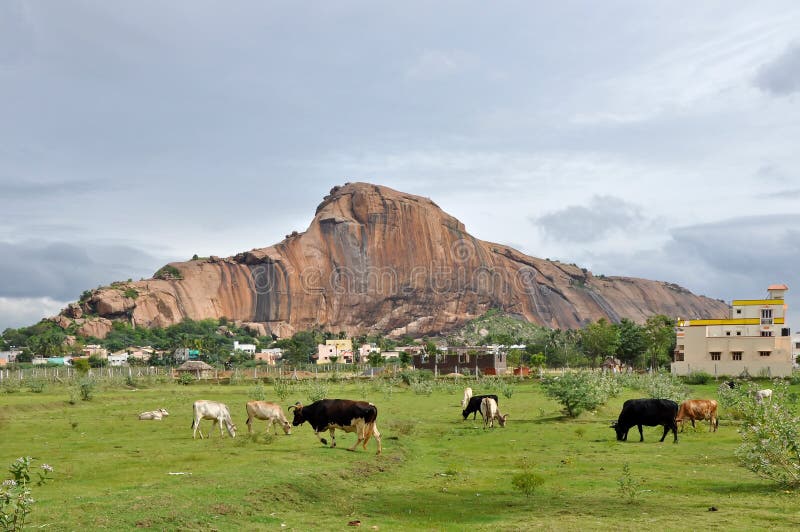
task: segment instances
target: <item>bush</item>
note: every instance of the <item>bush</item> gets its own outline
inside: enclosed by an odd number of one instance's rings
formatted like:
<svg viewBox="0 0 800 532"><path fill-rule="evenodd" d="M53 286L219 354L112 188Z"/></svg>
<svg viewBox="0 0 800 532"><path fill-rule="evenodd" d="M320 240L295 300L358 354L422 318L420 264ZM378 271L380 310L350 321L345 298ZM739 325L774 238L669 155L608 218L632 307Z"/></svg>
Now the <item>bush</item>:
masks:
<svg viewBox="0 0 800 532"><path fill-rule="evenodd" d="M759 404L753 400L749 389L732 397L741 399L735 402L743 415L744 420L739 431L742 437L742 444L735 453L741 465L760 476L774 481L787 488L800 488L800 420L788 398L787 388L784 383L776 382L772 384L773 394L772 401ZM742 399L743 394L749 401Z"/></svg>
<svg viewBox="0 0 800 532"><path fill-rule="evenodd" d="M290 386L289 382L285 379L278 378L273 381L272 385L275 392L281 402L285 401L289 395L290 391Z"/></svg>
<svg viewBox="0 0 800 532"><path fill-rule="evenodd" d="M0 525L5 530L16 531L24 528L26 518L31 512L36 501L31 496L32 492L31 488L32 482L30 469L33 458L29 457L20 457L12 463L8 470L13 476L0 484ZM41 486L48 480L48 476L54 469L47 464L42 464L37 472L39 479L35 482L35 486Z"/></svg>
<svg viewBox="0 0 800 532"><path fill-rule="evenodd" d="M266 394L264 386L260 384L257 384L249 389L249 396L251 400L264 401L266 398Z"/></svg>
<svg viewBox="0 0 800 532"><path fill-rule="evenodd" d="M306 389L306 394L309 402L314 402L325 398L328 394L328 387L327 383L323 380L317 379L313 379L308 382Z"/></svg>
<svg viewBox="0 0 800 532"><path fill-rule="evenodd" d="M83 377L77 384L78 388L78 392L81 400L85 401L89 401L93 398L93 394L95 387L95 382L90 378Z"/></svg>
<svg viewBox="0 0 800 532"><path fill-rule="evenodd" d="M16 393L20 391L21 385L20 381L14 378L7 378L2 381L2 392L9 394Z"/></svg>
<svg viewBox="0 0 800 532"><path fill-rule="evenodd" d="M511 484L514 488L523 493L526 497L530 497L534 493L536 489L544 483L544 479L540 475L533 473L527 460L523 460L522 471L512 476Z"/></svg>
<svg viewBox="0 0 800 532"><path fill-rule="evenodd" d="M178 377L177 382L178 384L183 385L188 385L192 383L196 380L194 376L191 373L187 372L182 372L180 376Z"/></svg>
<svg viewBox="0 0 800 532"><path fill-rule="evenodd" d="M649 398L664 399L670 399L680 404L690 394L680 379L666 372L658 372L653 374L645 376L641 379L641 390L645 392Z"/></svg>
<svg viewBox="0 0 800 532"><path fill-rule="evenodd" d="M707 384L712 378L711 374L701 371L692 372L683 379L686 384L695 385L700 385Z"/></svg>
<svg viewBox="0 0 800 532"><path fill-rule="evenodd" d="M45 389L47 382L43 379L31 379L26 381L26 385L31 393L42 393Z"/></svg>
<svg viewBox="0 0 800 532"><path fill-rule="evenodd" d="M566 414L570 417L576 417L586 410L593 410L607 401L610 396L609 392L610 386L600 374L587 371L567 372L563 375L543 379L542 385L547 396L556 400L564 406Z"/></svg>

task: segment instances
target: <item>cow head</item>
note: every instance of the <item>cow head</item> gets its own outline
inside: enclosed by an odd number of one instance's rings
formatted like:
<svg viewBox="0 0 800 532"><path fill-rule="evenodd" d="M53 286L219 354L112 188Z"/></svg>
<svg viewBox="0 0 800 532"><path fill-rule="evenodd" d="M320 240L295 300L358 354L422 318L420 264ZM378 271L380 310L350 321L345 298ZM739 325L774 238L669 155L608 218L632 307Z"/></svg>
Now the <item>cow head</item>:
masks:
<svg viewBox="0 0 800 532"><path fill-rule="evenodd" d="M507 421L508 415L509 414L504 414L506 415L498 416L497 418L499 423L501 427L505 427Z"/></svg>
<svg viewBox="0 0 800 532"><path fill-rule="evenodd" d="M162 416L168 416L169 414L167 410L163 408L160 408L159 411L160 412Z"/></svg>
<svg viewBox="0 0 800 532"><path fill-rule="evenodd" d="M292 423L293 426L299 426L306 421L303 410L303 405L298 401L296 404L289 407L287 411L292 411L294 408L294 415Z"/></svg>
<svg viewBox="0 0 800 532"><path fill-rule="evenodd" d="M611 428L615 429L616 435L618 441L623 441L624 433L622 429L618 424L618 422L613 422L610 427Z"/></svg>

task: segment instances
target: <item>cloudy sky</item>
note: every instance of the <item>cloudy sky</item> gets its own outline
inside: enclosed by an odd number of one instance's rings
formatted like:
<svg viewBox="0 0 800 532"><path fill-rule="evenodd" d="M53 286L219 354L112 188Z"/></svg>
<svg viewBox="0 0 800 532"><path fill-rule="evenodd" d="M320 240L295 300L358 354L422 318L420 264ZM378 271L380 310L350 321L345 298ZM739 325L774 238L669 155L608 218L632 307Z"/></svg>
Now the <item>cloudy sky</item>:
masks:
<svg viewBox="0 0 800 532"><path fill-rule="evenodd" d="M274 243L309 224L316 206L332 186L348 181L367 181L430 197L478 237L515 246L528 254L577 263L599 274L636 276L678 283L699 294L723 299L763 297L768 283L789 284L790 323L800 328L800 5L797 1L644 2L328 1L6 1L0 3L0 328L26 325L55 312L86 289L117 280L150 276L162 264L194 255L225 255Z"/></svg>

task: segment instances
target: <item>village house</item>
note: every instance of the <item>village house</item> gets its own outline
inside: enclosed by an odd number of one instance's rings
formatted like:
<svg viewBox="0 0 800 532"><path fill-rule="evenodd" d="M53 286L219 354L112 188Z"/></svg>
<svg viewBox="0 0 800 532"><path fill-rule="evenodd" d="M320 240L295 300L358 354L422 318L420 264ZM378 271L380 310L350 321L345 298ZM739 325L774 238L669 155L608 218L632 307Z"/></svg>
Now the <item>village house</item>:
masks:
<svg viewBox="0 0 800 532"><path fill-rule="evenodd" d="M239 351L252 355L256 355L256 345L252 344L244 344L237 342L239 341L234 341L234 345L233 348L234 352Z"/></svg>
<svg viewBox="0 0 800 532"><path fill-rule="evenodd" d="M337 362L346 363L353 363L353 352L352 341L349 339L333 339L331 340L326 340L325 344L318 344L317 349L317 354L311 357L316 360L316 364L327 364L331 363L331 357L337 357Z"/></svg>
<svg viewBox="0 0 800 532"><path fill-rule="evenodd" d="M765 299L742 300L732 301L729 317L721 319L678 320L676 330L676 347L671 370L674 375L685 375L701 371L717 376L784 377L790 376L792 371L792 351L790 331L785 325L787 307L783 297L788 287L782 284L769 285Z"/></svg>
<svg viewBox="0 0 800 532"><path fill-rule="evenodd" d="M282 348L264 348L259 352L254 355L254 359L265 363L268 365L276 365L276 362L282 358Z"/></svg>
<svg viewBox="0 0 800 532"><path fill-rule="evenodd" d="M507 370L507 360L506 351L498 346L458 346L456 347L448 347L441 353L434 355L422 352L413 355L413 366L419 369L428 369L442 374L453 373L463 373L468 372L472 374L478 372L485 375L504 375Z"/></svg>
<svg viewBox="0 0 800 532"><path fill-rule="evenodd" d="M128 352L123 350L119 352L110 354L107 357L107 361L110 366L116 367L123 366L127 366L128 364L129 355Z"/></svg>
<svg viewBox="0 0 800 532"><path fill-rule="evenodd" d="M87 358L91 356L96 356L103 359L107 358L108 354L108 350L97 344L89 344L84 346L81 350L81 356Z"/></svg>
<svg viewBox="0 0 800 532"><path fill-rule="evenodd" d="M9 364L15 363L17 359L17 356L22 352L17 350L11 350L9 351L4 351L0 352L0 366L5 366Z"/></svg>
<svg viewBox="0 0 800 532"><path fill-rule="evenodd" d="M358 348L358 352L357 363L367 363L370 353L374 352L381 353L381 349L376 344L372 343L373 344L363 344Z"/></svg>
<svg viewBox="0 0 800 532"><path fill-rule="evenodd" d="M185 348L179 348L174 351L174 357L177 362L184 362L190 360L197 360L199 357L199 350L195 349Z"/></svg>

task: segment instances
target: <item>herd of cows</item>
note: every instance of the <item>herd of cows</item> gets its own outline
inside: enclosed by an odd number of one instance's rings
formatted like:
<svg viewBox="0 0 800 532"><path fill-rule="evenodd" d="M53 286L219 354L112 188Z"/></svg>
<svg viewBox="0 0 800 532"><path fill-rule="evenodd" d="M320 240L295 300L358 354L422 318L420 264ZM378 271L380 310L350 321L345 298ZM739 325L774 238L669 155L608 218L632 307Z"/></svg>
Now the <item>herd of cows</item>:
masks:
<svg viewBox="0 0 800 532"><path fill-rule="evenodd" d="M288 408L294 415L291 425L279 404L263 401L248 401L246 405L248 432L252 433L254 420L267 421L267 432L271 426L277 435L277 423L288 436L292 427L308 422L321 443L326 446L328 441L319 434L329 430L332 448L336 446L335 429L356 433L357 441L349 450L354 451L360 443L365 450L370 437L374 437L377 444L377 455L382 453L381 435L376 424L378 412L376 406L370 402L341 399L322 399L305 406L298 402ZM626 400L617 421L610 426L615 429L617 441L626 441L630 429L637 426L640 434L640 442L644 441L642 426L663 426L662 443L671 429L677 444L678 425L690 420L694 428L696 421L710 421L709 431L716 431L718 426L717 411L718 401L707 399L684 400L680 405L673 400L644 398ZM474 420L479 412L483 416L484 428L493 427L495 419L501 427L505 427L508 416L500 413L498 395L474 395L470 387L464 390L461 406L464 421L472 414ZM206 400L198 400L193 403L193 439L199 433L201 438L200 422L204 419L212 421L211 432L218 423L221 437L225 429L233 439L236 435L236 427L232 421L229 409L224 403ZM165 408L139 414L139 420L159 420L169 415ZM760 403L772 398L772 389L755 391L755 400ZM733 388L736 384L731 381L721 385Z"/></svg>

